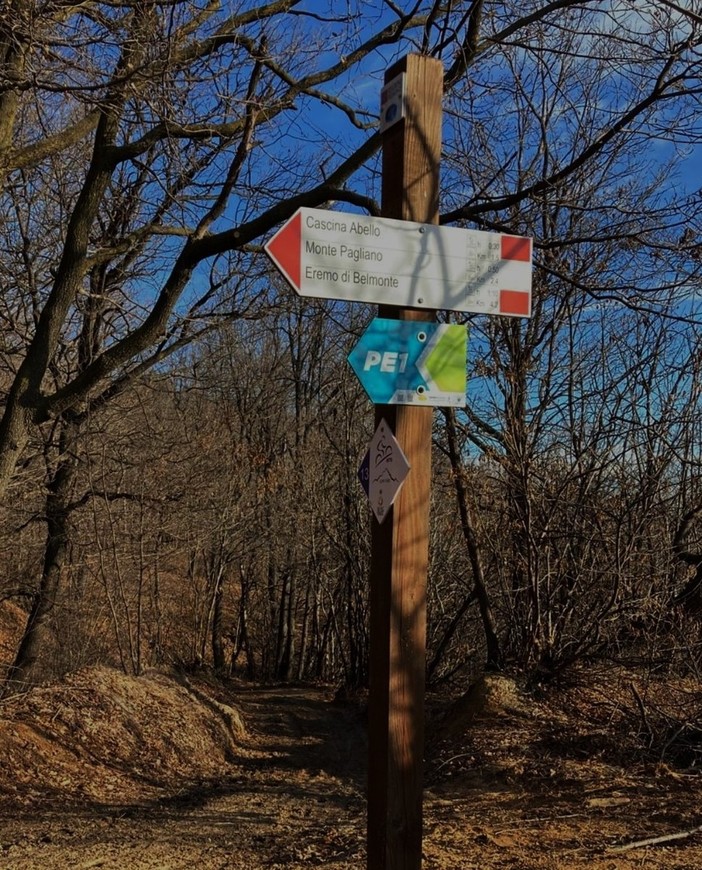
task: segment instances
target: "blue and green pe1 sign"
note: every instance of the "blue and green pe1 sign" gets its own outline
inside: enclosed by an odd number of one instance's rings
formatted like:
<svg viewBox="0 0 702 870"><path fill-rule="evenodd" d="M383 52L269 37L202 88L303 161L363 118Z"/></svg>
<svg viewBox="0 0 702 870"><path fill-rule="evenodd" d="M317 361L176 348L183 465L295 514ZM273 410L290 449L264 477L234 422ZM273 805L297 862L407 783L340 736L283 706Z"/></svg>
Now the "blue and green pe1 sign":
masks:
<svg viewBox="0 0 702 870"><path fill-rule="evenodd" d="M467 329L461 325L376 318L369 325L347 358L373 404L401 404L460 407L466 404L466 373Z"/></svg>

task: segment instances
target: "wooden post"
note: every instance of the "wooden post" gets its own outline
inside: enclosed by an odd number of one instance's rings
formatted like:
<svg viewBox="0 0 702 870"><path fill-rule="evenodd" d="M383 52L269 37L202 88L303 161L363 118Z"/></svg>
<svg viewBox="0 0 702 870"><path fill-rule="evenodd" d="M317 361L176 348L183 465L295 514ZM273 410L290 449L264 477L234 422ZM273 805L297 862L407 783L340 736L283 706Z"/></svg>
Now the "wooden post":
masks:
<svg viewBox="0 0 702 870"><path fill-rule="evenodd" d="M422 842L422 770L423 766L426 616L431 458L432 408L394 405L376 407L376 426L384 416L410 463L410 472L383 525L372 519L369 729L368 820L368 870L418 870L421 866ZM443 68L439 60L411 54L386 70L385 83L405 72L406 116L384 133L382 180L382 212L384 217L430 223L438 223L438 206ZM434 320L432 312L380 305L379 316L413 320Z"/></svg>

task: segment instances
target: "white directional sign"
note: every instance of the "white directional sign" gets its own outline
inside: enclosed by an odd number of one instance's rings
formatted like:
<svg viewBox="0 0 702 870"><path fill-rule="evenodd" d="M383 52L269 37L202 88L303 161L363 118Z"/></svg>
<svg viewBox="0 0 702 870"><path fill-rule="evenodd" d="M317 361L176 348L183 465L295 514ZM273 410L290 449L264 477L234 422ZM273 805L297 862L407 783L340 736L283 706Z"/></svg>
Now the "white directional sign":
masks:
<svg viewBox="0 0 702 870"><path fill-rule="evenodd" d="M265 246L266 252L298 294L304 296L410 307L529 317L531 310L531 238L314 209L300 208Z"/></svg>
<svg viewBox="0 0 702 870"><path fill-rule="evenodd" d="M378 523L383 523L411 468L400 446L385 420L381 419L359 470L359 477L368 497L372 509Z"/></svg>

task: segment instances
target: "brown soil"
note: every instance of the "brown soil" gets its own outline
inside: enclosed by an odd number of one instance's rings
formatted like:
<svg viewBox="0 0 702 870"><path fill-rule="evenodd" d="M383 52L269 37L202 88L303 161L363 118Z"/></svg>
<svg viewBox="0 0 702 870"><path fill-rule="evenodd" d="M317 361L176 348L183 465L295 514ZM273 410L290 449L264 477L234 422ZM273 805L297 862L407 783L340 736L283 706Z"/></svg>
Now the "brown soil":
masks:
<svg viewBox="0 0 702 870"><path fill-rule="evenodd" d="M17 606L9 601L0 601L0 667L3 673L12 661L20 639L22 631L27 619L26 614Z"/></svg>
<svg viewBox="0 0 702 870"><path fill-rule="evenodd" d="M356 870L365 866L365 730L363 713L352 704L341 705L321 688L224 686L203 676L150 674L135 680L107 668L82 670L58 684L0 703L0 867L4 870L87 868L122 870L309 868ZM663 722L663 702L650 687L631 690L629 675L588 675L588 680L538 705L518 696L507 683L483 685L477 704L463 702L447 710L431 703L426 774L424 860L426 870L510 868L514 870L632 870L636 868L702 870L702 833L692 833L701 823L702 779L696 773L696 743L688 736L686 766L665 766L640 748ZM684 690L685 701L697 704L698 693ZM635 846L640 841L675 836L679 838Z"/></svg>

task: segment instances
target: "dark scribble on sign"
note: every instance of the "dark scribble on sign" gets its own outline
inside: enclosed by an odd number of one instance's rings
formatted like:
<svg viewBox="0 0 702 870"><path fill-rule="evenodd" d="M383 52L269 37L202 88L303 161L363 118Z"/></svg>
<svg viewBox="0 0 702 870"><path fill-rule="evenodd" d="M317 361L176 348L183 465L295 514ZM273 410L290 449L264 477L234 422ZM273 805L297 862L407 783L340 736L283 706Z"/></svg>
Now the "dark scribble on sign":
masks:
<svg viewBox="0 0 702 870"><path fill-rule="evenodd" d="M377 443L374 459L374 471L380 472L372 479L376 482L382 482L397 481L397 477L393 475L389 467L393 461L393 444L386 439L384 433Z"/></svg>
<svg viewBox="0 0 702 870"><path fill-rule="evenodd" d="M399 444L384 419L378 426L371 442L368 453L369 485L367 494L376 518L380 523L385 519L409 471L409 465Z"/></svg>

